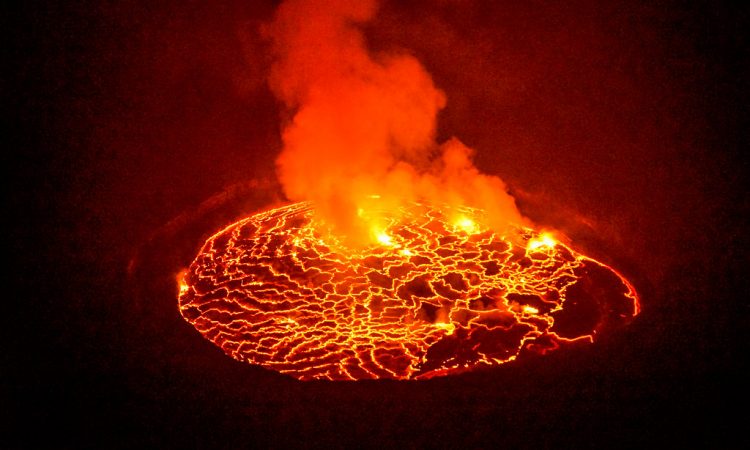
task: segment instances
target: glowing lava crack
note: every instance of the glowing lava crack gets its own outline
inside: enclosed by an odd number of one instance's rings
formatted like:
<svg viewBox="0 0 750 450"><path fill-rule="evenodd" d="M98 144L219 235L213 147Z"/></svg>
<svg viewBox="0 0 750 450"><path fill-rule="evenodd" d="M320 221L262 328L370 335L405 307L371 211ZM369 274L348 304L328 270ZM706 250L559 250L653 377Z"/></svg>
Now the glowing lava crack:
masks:
<svg viewBox="0 0 750 450"><path fill-rule="evenodd" d="M481 366L503 364L526 352L543 353L572 342L591 342L597 333L627 322L638 313L638 300L633 287L610 267L582 255L546 235L522 228L504 237L480 228L481 211L465 208L461 210L414 204L386 217L387 224L377 236L380 244L357 250L347 249L331 235L318 233L310 204L300 203L254 215L228 227L209 238L181 280L179 298L180 314L208 339L236 359L266 367L303 380L314 379L352 380L384 378L411 379L451 374Z"/></svg>

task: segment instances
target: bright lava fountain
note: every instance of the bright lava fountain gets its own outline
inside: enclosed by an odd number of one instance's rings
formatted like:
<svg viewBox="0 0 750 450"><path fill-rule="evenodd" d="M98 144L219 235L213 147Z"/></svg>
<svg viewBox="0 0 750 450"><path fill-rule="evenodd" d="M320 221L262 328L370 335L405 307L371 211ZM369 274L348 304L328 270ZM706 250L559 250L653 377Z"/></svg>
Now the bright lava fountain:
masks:
<svg viewBox="0 0 750 450"><path fill-rule="evenodd" d="M312 204L299 203L253 215L227 227L209 238L190 267L181 275L179 301L180 314L204 336L234 358L281 372L302 380L417 379L452 374L483 366L503 364L529 352L540 354L574 342L591 342L598 333L628 322L640 311L634 287L610 267L580 254L549 236L520 227L502 236L480 227L483 211L412 203L390 215L386 214L375 245L352 250L315 223Z"/></svg>

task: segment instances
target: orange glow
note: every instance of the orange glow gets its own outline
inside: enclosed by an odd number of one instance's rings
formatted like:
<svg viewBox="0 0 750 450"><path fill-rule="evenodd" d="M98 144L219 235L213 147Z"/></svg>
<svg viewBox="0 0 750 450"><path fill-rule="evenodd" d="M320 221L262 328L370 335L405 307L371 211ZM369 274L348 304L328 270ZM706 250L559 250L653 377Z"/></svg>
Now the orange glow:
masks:
<svg viewBox="0 0 750 450"><path fill-rule="evenodd" d="M179 294L182 295L187 292L189 288L188 284L185 281L185 277L188 271L184 270L177 275L178 286L179 288Z"/></svg>
<svg viewBox="0 0 750 450"><path fill-rule="evenodd" d="M549 233L543 233L535 238L529 240L526 248L530 251L534 251L544 249L553 249L557 243L557 242Z"/></svg>
<svg viewBox="0 0 750 450"><path fill-rule="evenodd" d="M210 237L180 281L179 305L182 316L229 356L302 379L354 380L384 378L407 379L428 378L509 362L526 353L544 354L561 346L592 341L601 330L627 322L638 313L638 300L632 285L606 265L578 253L549 236L519 226L504 236L484 229L485 212L477 209L410 203L389 214L379 211L382 224L377 241L366 247L347 247L345 240L317 222L311 203L298 203L254 215L229 226ZM478 232L468 233L455 227L458 215L464 217ZM580 290L596 283L597 298Z"/></svg>
<svg viewBox="0 0 750 450"><path fill-rule="evenodd" d="M393 238L386 233L384 232L375 232L375 235L378 242L383 245L388 246L396 246L393 242Z"/></svg>
<svg viewBox="0 0 750 450"><path fill-rule="evenodd" d="M463 231L467 233L475 233L479 231L476 223L471 219L467 217L462 215L457 218L454 223L454 227L458 230Z"/></svg>
<svg viewBox="0 0 750 450"><path fill-rule="evenodd" d="M375 54L368 49L360 26L373 18L379 8L376 0L344 1L288 0L280 5L274 18L263 30L273 43L275 59L268 84L290 114L282 129L283 149L277 160L278 175L286 197L292 201L310 201L315 203L316 220L327 223L332 232L347 239L347 245L365 247L375 242L388 246L393 245L390 238L372 230L373 220L362 220L373 213L371 205L375 199L391 213L414 200L476 207L486 211L488 226L501 233L508 223L525 223L503 181L499 177L482 174L472 163L473 150L454 137L444 142L436 142L437 115L447 104L446 94L435 85L431 76L419 61L407 51L379 52ZM459 219L456 228L467 233L478 232L469 218Z"/></svg>

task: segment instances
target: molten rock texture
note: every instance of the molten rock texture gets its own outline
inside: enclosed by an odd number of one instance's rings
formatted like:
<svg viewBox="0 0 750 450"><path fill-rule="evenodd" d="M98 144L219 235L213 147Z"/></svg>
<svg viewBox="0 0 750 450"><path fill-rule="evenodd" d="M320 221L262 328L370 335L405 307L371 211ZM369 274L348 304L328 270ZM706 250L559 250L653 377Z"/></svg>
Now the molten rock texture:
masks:
<svg viewBox="0 0 750 450"><path fill-rule="evenodd" d="M317 223L311 204L300 203L258 214L235 223L209 238L181 280L179 303L181 314L204 336L234 358L281 372L302 380L317 379L350 380L386 378L403 379L428 378L511 361L524 352L543 353L572 342L589 342L604 329L626 322L639 312L637 297L629 283L609 267L577 253L551 237L521 227L503 237L480 227L482 211L412 204L391 214L380 213L381 225L374 244L364 248L348 248Z"/></svg>

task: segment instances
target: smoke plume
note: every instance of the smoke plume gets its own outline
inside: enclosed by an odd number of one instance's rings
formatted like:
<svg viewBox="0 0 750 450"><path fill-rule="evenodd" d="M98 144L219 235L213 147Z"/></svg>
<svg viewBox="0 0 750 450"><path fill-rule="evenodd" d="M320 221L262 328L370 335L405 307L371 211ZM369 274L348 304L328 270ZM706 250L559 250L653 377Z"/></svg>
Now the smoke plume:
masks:
<svg viewBox="0 0 750 450"><path fill-rule="evenodd" d="M359 27L374 17L378 8L375 0L354 1L340 0L287 0L278 8L274 21L263 30L273 43L275 58L269 81L272 90L287 108L288 115L283 131L283 149L277 161L278 175L288 198L295 201L308 200L315 202L319 217L339 234L360 242L367 241L372 226L361 214L373 205L372 195L379 195L378 208L392 208L403 202L419 200L440 204L463 205L481 208L487 212L488 225L501 231L511 223L525 223L501 179L481 173L471 162L472 151L455 137L440 145L435 139L437 113L446 105L446 95L435 86L430 75L415 57L402 53L375 54L369 51Z"/></svg>

